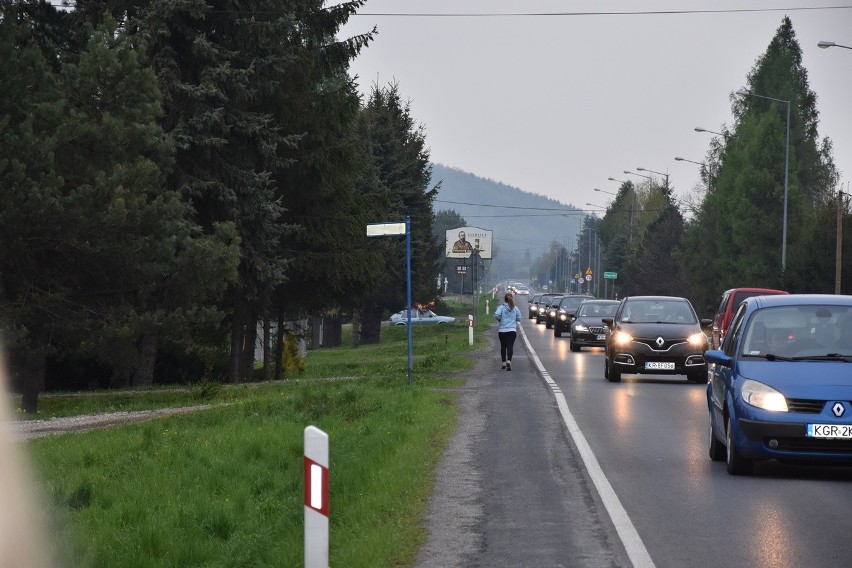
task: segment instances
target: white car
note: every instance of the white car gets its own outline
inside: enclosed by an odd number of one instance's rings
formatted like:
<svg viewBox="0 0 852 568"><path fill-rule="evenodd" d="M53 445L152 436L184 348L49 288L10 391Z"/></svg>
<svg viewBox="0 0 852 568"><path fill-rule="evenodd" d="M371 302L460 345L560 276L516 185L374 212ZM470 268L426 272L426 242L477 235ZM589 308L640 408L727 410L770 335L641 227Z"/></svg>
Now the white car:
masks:
<svg viewBox="0 0 852 568"><path fill-rule="evenodd" d="M522 295L529 296L530 294L530 290L527 286L523 285L520 285L515 287L515 294L518 295Z"/></svg>
<svg viewBox="0 0 852 568"><path fill-rule="evenodd" d="M414 308L411 312L411 320L412 324L454 324L456 318L448 316L440 316L428 309L420 310ZM407 310L403 310L392 315L390 319L392 325L406 325L407 321Z"/></svg>

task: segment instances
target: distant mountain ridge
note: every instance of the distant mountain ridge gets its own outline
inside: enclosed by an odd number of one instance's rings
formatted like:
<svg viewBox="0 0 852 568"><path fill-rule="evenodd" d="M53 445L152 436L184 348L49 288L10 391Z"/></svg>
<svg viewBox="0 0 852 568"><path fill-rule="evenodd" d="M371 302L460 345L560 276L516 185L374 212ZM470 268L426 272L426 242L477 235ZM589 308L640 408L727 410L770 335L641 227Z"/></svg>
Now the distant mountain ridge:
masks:
<svg viewBox="0 0 852 568"><path fill-rule="evenodd" d="M528 251L533 259L541 255L553 240L572 247L576 242L576 236L582 228L584 211L572 205L567 205L547 197L529 192L455 168L432 163L432 185L442 182L434 206L436 212L453 210L467 220L468 225L493 230L495 254L524 255Z"/></svg>

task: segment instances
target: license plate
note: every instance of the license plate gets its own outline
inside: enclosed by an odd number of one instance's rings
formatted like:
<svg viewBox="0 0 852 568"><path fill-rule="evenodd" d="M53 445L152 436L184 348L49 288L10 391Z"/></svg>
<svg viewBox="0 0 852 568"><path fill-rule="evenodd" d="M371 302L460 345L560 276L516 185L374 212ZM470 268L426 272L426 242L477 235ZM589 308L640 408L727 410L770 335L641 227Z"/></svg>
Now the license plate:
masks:
<svg viewBox="0 0 852 568"><path fill-rule="evenodd" d="M645 369L654 370L675 370L675 362L645 362Z"/></svg>
<svg viewBox="0 0 852 568"><path fill-rule="evenodd" d="M807 424L807 437L827 439L852 439L852 425L824 424Z"/></svg>
<svg viewBox="0 0 852 568"><path fill-rule="evenodd" d="M598 334L595 338L599 341L604 341L606 338L605 334Z"/></svg>

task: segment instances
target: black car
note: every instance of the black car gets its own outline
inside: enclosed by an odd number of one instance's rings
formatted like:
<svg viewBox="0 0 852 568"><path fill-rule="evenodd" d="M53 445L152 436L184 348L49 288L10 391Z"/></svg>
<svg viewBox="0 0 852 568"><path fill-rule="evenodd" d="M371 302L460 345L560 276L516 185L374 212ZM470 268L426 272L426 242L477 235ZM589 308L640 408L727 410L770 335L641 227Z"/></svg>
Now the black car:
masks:
<svg viewBox="0 0 852 568"><path fill-rule="evenodd" d="M686 298L666 296L632 296L623 298L614 316L603 318L603 323L607 325L604 367L605 378L611 382L620 382L622 374L641 374L686 375L690 382L700 383L707 381L707 365L703 354L708 348L708 340L701 327L710 325L710 320L699 321L692 304Z"/></svg>
<svg viewBox="0 0 852 568"><path fill-rule="evenodd" d="M553 293L546 293L548 294L543 294L538 303L538 307L535 318L537 324L545 321L547 311L555 297L560 297L561 295Z"/></svg>
<svg viewBox="0 0 852 568"><path fill-rule="evenodd" d="M559 295L552 297L549 301L549 303L543 316L539 315L539 323L544 322L547 329L552 328L554 323L559 304L563 296Z"/></svg>
<svg viewBox="0 0 852 568"><path fill-rule="evenodd" d="M562 297L554 313L554 318L552 322L555 337L560 337L563 332L570 331L571 322L578 308L584 301L596 299L592 295L568 295Z"/></svg>
<svg viewBox="0 0 852 568"><path fill-rule="evenodd" d="M574 352L580 352L582 347L604 347L606 342L606 327L602 320L606 317L612 317L621 303L615 300L587 300L580 305L570 326L570 349Z"/></svg>
<svg viewBox="0 0 852 568"><path fill-rule="evenodd" d="M543 294L534 294L530 299L528 307L528 315L529 319L534 319L536 316L538 308L538 303L542 295Z"/></svg>

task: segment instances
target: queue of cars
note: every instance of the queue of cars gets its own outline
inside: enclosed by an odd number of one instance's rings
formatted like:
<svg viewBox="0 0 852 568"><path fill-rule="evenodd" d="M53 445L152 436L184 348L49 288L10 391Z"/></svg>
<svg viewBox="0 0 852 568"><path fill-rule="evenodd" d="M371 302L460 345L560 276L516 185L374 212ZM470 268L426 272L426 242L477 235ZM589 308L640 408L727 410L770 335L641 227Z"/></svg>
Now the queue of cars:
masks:
<svg viewBox="0 0 852 568"><path fill-rule="evenodd" d="M666 296L630 296L617 301L574 295L545 294L532 296L529 317L543 324L549 314L556 314L552 323L555 338L570 332L570 350L577 352L584 346L604 348L604 378L610 382L619 382L624 374L685 375L689 382L705 384L709 421L708 454L713 461L724 461L731 475L749 475L755 463L764 460L852 465L852 296L797 294L766 288L737 288L725 291L712 319L700 319L688 298Z"/></svg>

